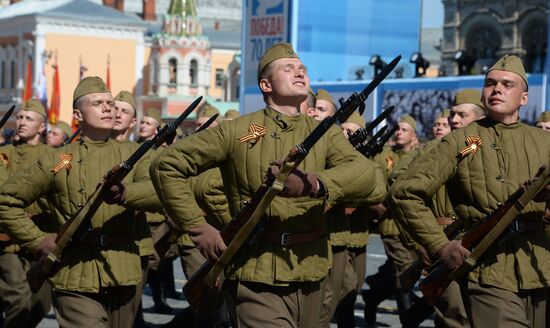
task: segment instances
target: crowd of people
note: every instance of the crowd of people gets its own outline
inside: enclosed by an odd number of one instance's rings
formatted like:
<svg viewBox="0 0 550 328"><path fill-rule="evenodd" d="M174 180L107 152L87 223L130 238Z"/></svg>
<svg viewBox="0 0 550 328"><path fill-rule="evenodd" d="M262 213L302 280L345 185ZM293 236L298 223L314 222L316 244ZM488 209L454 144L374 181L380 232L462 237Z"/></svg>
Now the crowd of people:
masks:
<svg viewBox="0 0 550 328"><path fill-rule="evenodd" d="M400 321L404 327L416 327L435 311L435 327L548 327L550 273L550 185L543 188L481 257L476 259L466 276L452 282L433 305L411 291L414 284L403 283L403 275L415 263L424 268L436 263L451 271L473 261L470 250L443 230L458 223L463 233L496 210L519 186L528 186L541 166L550 164L550 114L543 112L534 128L519 121L519 109L528 102L528 81L520 58L506 55L487 71L482 90L466 89L456 93L452 107L438 114L433 123L433 140L424 142L418 137L415 116L401 115L394 137L378 154L363 154L346 139L367 126L362 116L355 111L347 120L331 127L317 142L297 168L291 171L271 202L261 204L262 224L224 266L224 282L205 293L203 306L180 310L165 327L329 327L332 320L340 328L358 326L354 312L357 294L363 294L366 325L375 326L378 304L393 296L397 302ZM0 301L2 327L36 327L53 306L59 327L146 327L140 302L145 284L150 284L156 313L173 313L165 298L175 293L172 261L179 256L184 273L189 279L207 261L215 264L229 247L220 232L252 199L259 187L285 171L284 160L293 147L303 141L324 119L334 114L338 106L326 89L312 90L306 67L289 44L278 44L268 49L259 62L257 79L266 107L242 116L233 109L198 133L184 133L178 129L175 137L156 150L149 150L121 182L113 183L101 195L102 203L88 221L73 234L48 281L32 293L25 274L53 251L62 226L82 211L110 169L128 159L144 141L153 139L164 123L158 108L145 111L134 142L130 140L138 124L135 97L125 90L114 96L99 77L86 77L77 84L73 96L73 118L79 122L81 135L69 144L73 132L67 123L47 124L45 109L38 100L32 99L17 107L15 135L0 148ZM388 260L375 274L365 278L368 237L375 230L381 237ZM194 127L199 128L220 111L205 102L197 111ZM370 289L361 291L365 279Z"/></svg>

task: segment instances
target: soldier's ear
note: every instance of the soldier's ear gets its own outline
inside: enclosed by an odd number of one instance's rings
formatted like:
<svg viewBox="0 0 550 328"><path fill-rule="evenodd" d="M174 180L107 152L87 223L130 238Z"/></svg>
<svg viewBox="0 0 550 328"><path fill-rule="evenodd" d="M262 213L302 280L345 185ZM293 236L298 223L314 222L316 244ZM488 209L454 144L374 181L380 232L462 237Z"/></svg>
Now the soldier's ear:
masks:
<svg viewBox="0 0 550 328"><path fill-rule="evenodd" d="M521 100L520 105L523 106L527 105L528 101L528 92L524 92L523 91Z"/></svg>
<svg viewBox="0 0 550 328"><path fill-rule="evenodd" d="M81 109L73 109L73 119L74 119L79 122L82 122L83 121L82 114L80 110Z"/></svg>
<svg viewBox="0 0 550 328"><path fill-rule="evenodd" d="M272 89L270 81L267 79L264 78L260 80L259 85L261 91L265 93L268 92L272 92Z"/></svg>

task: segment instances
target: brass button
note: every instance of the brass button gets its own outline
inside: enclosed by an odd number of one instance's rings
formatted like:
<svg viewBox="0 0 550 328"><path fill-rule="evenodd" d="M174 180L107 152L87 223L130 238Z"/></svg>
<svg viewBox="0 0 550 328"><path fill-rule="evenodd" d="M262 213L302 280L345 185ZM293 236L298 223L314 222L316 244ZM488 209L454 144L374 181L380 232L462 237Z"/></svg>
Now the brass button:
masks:
<svg viewBox="0 0 550 328"><path fill-rule="evenodd" d="M85 206L81 203L77 203L79 204L77 205L80 209L81 208Z"/></svg>
<svg viewBox="0 0 550 328"><path fill-rule="evenodd" d="M502 177L503 176L500 175L496 176L496 180L499 181L503 180L502 179Z"/></svg>

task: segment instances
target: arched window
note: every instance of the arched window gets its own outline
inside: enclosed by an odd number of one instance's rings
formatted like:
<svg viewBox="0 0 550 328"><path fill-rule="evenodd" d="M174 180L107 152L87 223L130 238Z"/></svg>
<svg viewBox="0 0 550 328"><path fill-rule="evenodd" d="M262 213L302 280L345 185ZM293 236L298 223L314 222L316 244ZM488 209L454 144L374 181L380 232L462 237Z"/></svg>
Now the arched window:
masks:
<svg viewBox="0 0 550 328"><path fill-rule="evenodd" d="M169 84L172 85L176 85L178 81L177 80L177 59L173 58L172 58L168 60L169 66Z"/></svg>
<svg viewBox="0 0 550 328"><path fill-rule="evenodd" d="M465 45L467 54L476 60L474 70L479 71L476 73L481 73L484 66L489 67L493 65L497 58L495 53L500 49L502 42L498 31L493 26L485 24L481 24L470 29L466 38Z"/></svg>
<svg viewBox="0 0 550 328"><path fill-rule="evenodd" d="M198 82L198 64L196 60L194 58L190 63L190 72L189 70L190 78L190 82L191 86L197 86Z"/></svg>

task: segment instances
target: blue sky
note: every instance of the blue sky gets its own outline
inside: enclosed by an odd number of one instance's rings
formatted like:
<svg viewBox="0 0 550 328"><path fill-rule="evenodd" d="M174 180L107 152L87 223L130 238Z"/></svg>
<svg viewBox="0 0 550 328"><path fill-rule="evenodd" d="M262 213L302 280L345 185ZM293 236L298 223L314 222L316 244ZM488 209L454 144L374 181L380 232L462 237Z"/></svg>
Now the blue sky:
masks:
<svg viewBox="0 0 550 328"><path fill-rule="evenodd" d="M443 7L442 0L422 0L422 27L427 28L442 27L443 23L443 18L444 12Z"/></svg>

